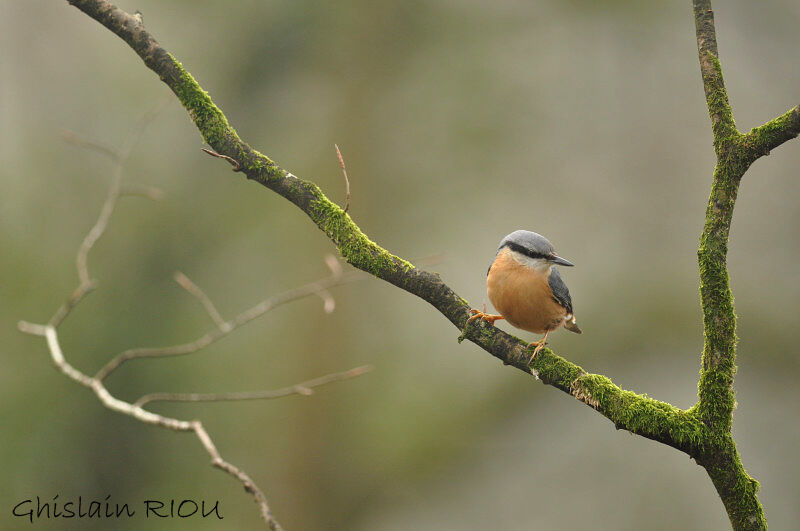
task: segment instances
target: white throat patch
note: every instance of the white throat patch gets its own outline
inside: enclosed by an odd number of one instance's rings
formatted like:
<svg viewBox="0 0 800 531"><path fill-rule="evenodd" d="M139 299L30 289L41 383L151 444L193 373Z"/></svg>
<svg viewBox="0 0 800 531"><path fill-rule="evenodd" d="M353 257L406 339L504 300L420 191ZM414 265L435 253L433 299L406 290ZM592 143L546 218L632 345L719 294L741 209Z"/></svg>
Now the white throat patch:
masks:
<svg viewBox="0 0 800 531"><path fill-rule="evenodd" d="M523 265L532 269L538 273L542 274L549 275L552 263L540 258L532 258L513 250L509 249L508 251L510 255L514 260Z"/></svg>

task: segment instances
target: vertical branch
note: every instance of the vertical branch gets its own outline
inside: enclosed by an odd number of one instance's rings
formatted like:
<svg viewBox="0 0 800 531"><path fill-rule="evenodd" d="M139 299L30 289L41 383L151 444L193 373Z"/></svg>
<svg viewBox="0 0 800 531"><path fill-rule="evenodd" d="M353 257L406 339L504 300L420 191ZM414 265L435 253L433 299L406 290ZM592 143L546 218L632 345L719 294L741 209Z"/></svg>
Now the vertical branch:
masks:
<svg viewBox="0 0 800 531"><path fill-rule="evenodd" d="M713 13L710 0L694 0L694 13L699 59L705 94L714 133L714 142L718 155L725 142L734 140L739 134L736 127L728 97L724 84L718 52Z"/></svg>
<svg viewBox="0 0 800 531"><path fill-rule="evenodd" d="M743 163L738 155L737 142L740 135L736 129L723 81L720 62L717 57L717 47L713 16L709 0L694 0L694 8L699 58L705 93L712 124L717 161L698 252L705 336L697 411L710 427L730 432L734 404L733 379L735 371L736 337L735 332L736 322L726 260L731 220L740 180L748 165Z"/></svg>
<svg viewBox="0 0 800 531"><path fill-rule="evenodd" d="M701 301L703 310L704 344L698 389L699 401L692 411L707 425L711 432L710 440L696 459L706 470L722 500L734 530L763 530L767 524L762 505L757 497L758 482L748 475L743 466L732 436L732 417L736 402L733 385L736 368L736 320L727 264L728 241L733 212L741 178L757 156L752 155L757 151L746 146L755 143L737 130L724 84L717 46L713 13L710 0L693 0L694 13L699 60L705 95L711 122L717 161L698 250Z"/></svg>

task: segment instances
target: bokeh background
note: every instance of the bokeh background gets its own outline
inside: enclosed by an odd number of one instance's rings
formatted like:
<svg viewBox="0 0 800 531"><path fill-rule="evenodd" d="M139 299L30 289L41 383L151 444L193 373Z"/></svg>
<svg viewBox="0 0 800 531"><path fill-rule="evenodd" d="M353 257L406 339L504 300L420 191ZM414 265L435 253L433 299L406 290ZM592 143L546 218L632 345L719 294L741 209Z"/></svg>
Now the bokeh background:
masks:
<svg viewBox="0 0 800 531"><path fill-rule="evenodd" d="M372 239L406 259L444 253L435 270L475 307L485 302L484 273L502 236L520 227L543 233L577 266L564 272L584 335L555 333L550 344L561 355L628 388L686 408L695 402L702 334L695 254L715 159L698 66L690 2L494 1L244 1L240 2L125 0L120 7L143 11L146 27L200 80L245 140L297 175L316 181L334 201L344 202L344 185L332 144L342 148L352 184L352 217ZM328 316L315 297L284 306L200 353L188 357L130 363L108 380L110 391L128 400L150 391L231 391L280 387L333 371L372 363L372 373L319 389L315 395L267 402L153 405L156 412L203 420L224 456L253 475L286 529L726 529L728 519L707 475L681 452L623 432L576 400L502 365L472 344L457 344L458 331L432 308L390 285L371 279L335 289L336 311ZM164 97L166 89L123 42L65 2L0 1L0 342L2 354L0 377L0 528L34 528L11 515L12 506L25 498L110 499L140 507L142 499L219 500L224 521L178 520L37 520L40 529L258 529L258 509L236 481L212 468L195 437L150 427L102 408L91 394L53 370L43 341L16 331L17 320L46 321L77 283L74 254L104 200L112 168L107 159L59 140L64 129L120 147L141 115ZM60 328L67 359L90 374L125 347L170 345L197 337L213 326L198 304L170 279L178 268L199 283L228 317L269 295L326 276L323 256L335 249L295 206L200 152L202 139L174 99L151 125L126 167L126 181L158 186L167 194L161 202L125 197L88 263L100 286ZM774 529L794 529L800 519L797 314L799 303L800 142L794 140L754 165L744 179L732 228L730 271L740 321L735 434L746 468L762 485L760 497ZM793 0L735 1L715 5L721 59L739 128L747 131L797 104L800 4Z"/></svg>

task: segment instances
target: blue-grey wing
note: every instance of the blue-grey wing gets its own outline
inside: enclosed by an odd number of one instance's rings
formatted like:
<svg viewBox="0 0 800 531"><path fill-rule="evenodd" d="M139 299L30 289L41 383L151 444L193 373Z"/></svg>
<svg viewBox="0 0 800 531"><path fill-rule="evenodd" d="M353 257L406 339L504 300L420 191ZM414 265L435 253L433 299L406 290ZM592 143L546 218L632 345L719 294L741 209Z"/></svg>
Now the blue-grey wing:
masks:
<svg viewBox="0 0 800 531"><path fill-rule="evenodd" d="M554 298L557 303L566 308L567 312L571 314L573 311L571 297L568 289L556 267L552 267L548 280Z"/></svg>

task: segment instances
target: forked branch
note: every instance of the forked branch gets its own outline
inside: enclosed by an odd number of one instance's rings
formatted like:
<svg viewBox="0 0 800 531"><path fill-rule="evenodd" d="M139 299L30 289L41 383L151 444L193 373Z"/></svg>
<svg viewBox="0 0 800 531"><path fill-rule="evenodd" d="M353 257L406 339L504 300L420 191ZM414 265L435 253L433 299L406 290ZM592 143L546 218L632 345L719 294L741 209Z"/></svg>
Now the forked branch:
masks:
<svg viewBox="0 0 800 531"><path fill-rule="evenodd" d="M784 142L797 136L800 131L800 111L797 107L747 134L738 131L723 79L710 0L693 0L699 60L705 95L711 123L717 160L698 253L704 328L704 345L698 390L699 401L692 409L712 432L708 442L695 459L704 466L722 499L734 529L766 529L766 518L757 496L758 484L744 469L732 436L732 418L736 402L733 385L736 368L736 320L727 265L728 242L733 212L740 182L745 172L753 162Z"/></svg>

